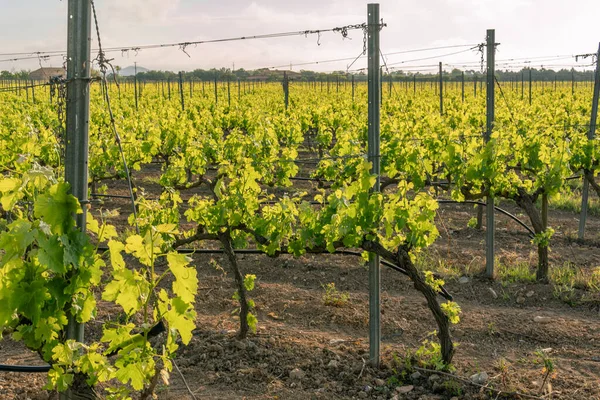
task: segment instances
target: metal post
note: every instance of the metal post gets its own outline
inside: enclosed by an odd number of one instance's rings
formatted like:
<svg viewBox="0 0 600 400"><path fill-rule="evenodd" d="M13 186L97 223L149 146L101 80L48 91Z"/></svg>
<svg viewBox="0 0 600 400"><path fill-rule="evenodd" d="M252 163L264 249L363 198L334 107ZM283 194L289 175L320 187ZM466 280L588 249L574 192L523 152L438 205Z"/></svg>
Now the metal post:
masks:
<svg viewBox="0 0 600 400"><path fill-rule="evenodd" d="M289 104L289 83L288 79L287 72L284 71L283 83L284 99L285 108L287 111Z"/></svg>
<svg viewBox="0 0 600 400"><path fill-rule="evenodd" d="M474 97L477 97L477 76L474 76Z"/></svg>
<svg viewBox="0 0 600 400"><path fill-rule="evenodd" d="M533 69L529 68L529 105L533 104L532 103L532 70Z"/></svg>
<svg viewBox="0 0 600 400"><path fill-rule="evenodd" d="M524 72L522 69L521 74L521 100L523 100L524 96Z"/></svg>
<svg viewBox="0 0 600 400"><path fill-rule="evenodd" d="M413 94L416 94L417 84L416 79L416 75L413 75Z"/></svg>
<svg viewBox="0 0 600 400"><path fill-rule="evenodd" d="M588 140L593 140L595 136L599 99L600 95L600 43L599 46L596 60L598 60L596 66L594 81L593 97L591 114L590 127L588 134ZM579 223L578 238L583 241L584 237L588 206L589 184L588 180L584 178L584 182L582 196L582 202L580 219Z"/></svg>
<svg viewBox="0 0 600 400"><path fill-rule="evenodd" d="M217 80L217 75L215 72L214 81L214 90L215 100L215 104L218 104L218 97Z"/></svg>
<svg viewBox="0 0 600 400"><path fill-rule="evenodd" d="M572 96L574 96L575 82L575 71L573 67L572 69L571 80L572 92Z"/></svg>
<svg viewBox="0 0 600 400"><path fill-rule="evenodd" d="M354 104L355 96L355 77L356 76L352 75L352 100Z"/></svg>
<svg viewBox="0 0 600 400"><path fill-rule="evenodd" d="M86 217L85 206L88 201L88 153L90 101L89 93L91 64L90 54L91 34L91 3L87 1L69 0L68 7L67 79L66 118L65 167L65 179L70 184L71 192L79 201L85 211L74 216L78 229L86 232ZM66 339L71 339L81 343L84 339L84 324L78 323L73 315L69 315L66 335ZM84 388L78 387L60 394L61 400L68 400L87 390Z"/></svg>
<svg viewBox="0 0 600 400"><path fill-rule="evenodd" d="M490 28L487 32L487 77L486 104L487 108L486 117L486 128L485 143L489 142L494 125L495 82L494 78L495 72L495 30ZM494 277L494 236L495 230L494 199L493 195L489 195L486 200L487 204L486 209L486 275L489 279Z"/></svg>
<svg viewBox="0 0 600 400"><path fill-rule="evenodd" d="M462 97L462 101L464 104L465 96L465 79L464 70L462 73L461 84Z"/></svg>
<svg viewBox="0 0 600 400"><path fill-rule="evenodd" d="M380 189L380 160L379 156L380 146L380 120L381 82L379 54L380 50L380 25L379 4L368 4L368 158L372 165L372 172L376 177L376 181L372 190L377 193ZM380 314L380 285L381 281L379 256L371 253L369 257L369 352L371 365L378 367L380 362L380 343L381 337Z"/></svg>
<svg viewBox="0 0 600 400"><path fill-rule="evenodd" d="M169 77L167 81L168 91L168 99L170 102L171 98L171 81Z"/></svg>
<svg viewBox="0 0 600 400"><path fill-rule="evenodd" d="M439 95L440 111L440 115L444 116L443 115L443 79L442 62L439 62Z"/></svg>
<svg viewBox="0 0 600 400"><path fill-rule="evenodd" d="M135 102L136 112L138 109L138 92L137 73L137 62L134 62L134 90Z"/></svg>
<svg viewBox="0 0 600 400"><path fill-rule="evenodd" d="M231 96L230 79L228 76L227 81L227 86L228 102L228 106L231 107Z"/></svg>
<svg viewBox="0 0 600 400"><path fill-rule="evenodd" d="M183 78L181 70L179 73L179 88L182 111L185 111L184 95L183 90Z"/></svg>

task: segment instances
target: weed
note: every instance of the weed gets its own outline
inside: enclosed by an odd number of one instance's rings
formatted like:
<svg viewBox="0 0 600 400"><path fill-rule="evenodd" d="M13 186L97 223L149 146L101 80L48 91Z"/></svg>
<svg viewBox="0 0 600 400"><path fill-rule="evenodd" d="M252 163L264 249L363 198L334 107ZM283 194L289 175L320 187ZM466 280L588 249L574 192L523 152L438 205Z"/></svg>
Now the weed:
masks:
<svg viewBox="0 0 600 400"><path fill-rule="evenodd" d="M497 277L501 280L502 285L506 286L507 284L516 283L528 283L535 282L536 278L535 273L530 267L528 263L520 262L512 265L502 264L504 263L498 263L497 272Z"/></svg>
<svg viewBox="0 0 600 400"><path fill-rule="evenodd" d="M487 332L489 336L494 336L497 332L496 326L494 322L489 322L487 326Z"/></svg>
<svg viewBox="0 0 600 400"><path fill-rule="evenodd" d="M542 393L547 382L548 378L552 378L555 371L555 367L552 358L550 358L546 352L542 350L539 350L534 353L538 358L535 362L543 364L543 367L541 372L544 376L542 384L540 388L540 394ZM550 384L548 381L548 385L550 388Z"/></svg>
<svg viewBox="0 0 600 400"><path fill-rule="evenodd" d="M445 363L442 358L441 347L439 343L428 340L430 339L425 339L420 347L414 352L414 358L419 365L425 368L438 370L441 371L450 371L454 370L454 367ZM436 333L437 332L433 332L432 335Z"/></svg>
<svg viewBox="0 0 600 400"><path fill-rule="evenodd" d="M452 379L445 381L442 385L448 395L453 396L461 396L462 394L462 387L461 383L456 380Z"/></svg>
<svg viewBox="0 0 600 400"><path fill-rule="evenodd" d="M324 305L329 306L338 307L342 307L346 305L349 299L349 294L344 292L339 292L334 283L330 283L323 286L325 292L322 298Z"/></svg>

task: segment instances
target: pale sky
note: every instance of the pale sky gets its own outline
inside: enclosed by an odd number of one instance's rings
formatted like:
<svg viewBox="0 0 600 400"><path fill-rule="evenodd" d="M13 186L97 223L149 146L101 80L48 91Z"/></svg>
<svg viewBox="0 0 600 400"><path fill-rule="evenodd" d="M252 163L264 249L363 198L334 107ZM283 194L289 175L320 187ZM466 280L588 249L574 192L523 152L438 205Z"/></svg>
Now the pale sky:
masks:
<svg viewBox="0 0 600 400"><path fill-rule="evenodd" d="M600 41L600 0L380 0L380 15L388 25L381 33L381 48L383 53L450 45L483 43L487 28L496 29L496 41L500 43L497 59L567 55L596 52ZM314 29L324 29L366 22L367 1L361 0L218 0L96 0L103 45L107 47L126 47L149 44L204 40ZM362 50L362 31L351 31L350 39L343 40L339 34L326 33L321 36L319 46L315 35L200 45L188 48L189 57L177 48L141 51L127 55L112 53L115 65L126 67L137 61L138 65L151 69L187 70L229 67L252 69L266 67L290 64L357 56ZM0 60L24 56L4 55L8 53L66 49L67 0L0 0ZM451 64L476 63L481 57L473 51L446 57L437 56L466 49L458 48L386 56L388 63L431 57L432 59L405 63L418 69L436 69L427 67L440 61ZM45 61L33 60L0 62L0 70L36 69L41 66L61 66L61 57ZM345 70L349 62L343 62L292 67L296 70L307 69L322 71ZM556 57L556 60L544 59L531 65L586 65L590 59L576 63L575 59ZM361 59L351 69L366 67L366 60ZM480 69L477 64L467 69ZM500 60L497 68L504 69Z"/></svg>

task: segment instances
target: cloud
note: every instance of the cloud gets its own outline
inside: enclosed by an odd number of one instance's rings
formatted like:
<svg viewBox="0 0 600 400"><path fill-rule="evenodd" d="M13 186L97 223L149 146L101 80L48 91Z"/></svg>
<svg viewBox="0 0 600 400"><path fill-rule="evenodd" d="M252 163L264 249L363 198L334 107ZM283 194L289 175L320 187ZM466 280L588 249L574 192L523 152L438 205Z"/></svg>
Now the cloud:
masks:
<svg viewBox="0 0 600 400"><path fill-rule="evenodd" d="M111 19L124 20L132 22L154 23L167 21L168 17L176 13L180 3L178 0L106 0L102 6L102 9L107 11Z"/></svg>

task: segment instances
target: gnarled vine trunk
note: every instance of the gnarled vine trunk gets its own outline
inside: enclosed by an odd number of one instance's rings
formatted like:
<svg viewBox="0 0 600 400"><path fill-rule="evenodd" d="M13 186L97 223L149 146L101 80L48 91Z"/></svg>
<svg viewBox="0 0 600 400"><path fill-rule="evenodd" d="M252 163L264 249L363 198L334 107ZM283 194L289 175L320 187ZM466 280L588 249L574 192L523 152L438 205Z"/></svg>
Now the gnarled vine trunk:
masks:
<svg viewBox="0 0 600 400"><path fill-rule="evenodd" d="M518 206L523 209L530 219L535 233L539 234L543 233L546 229L544 221L540 212L535 206L535 202L538 196L533 196L524 192L523 190L519 190L519 194L514 198ZM543 282L547 282L548 280L549 267L548 250L548 246L543 243L538 243L538 263L536 275L536 280Z"/></svg>
<svg viewBox="0 0 600 400"><path fill-rule="evenodd" d="M242 339L246 338L249 330L248 318L249 308L246 289L244 283L244 277L239 268L237 260L232 244L230 232L228 229L226 232L219 234L219 239L223 246L224 251L232 268L234 274L240 306L240 311L239 315L240 319L240 330L237 338Z"/></svg>
<svg viewBox="0 0 600 400"><path fill-rule="evenodd" d="M441 353L443 361L447 366L451 363L455 352L450 331L450 322L437 300L437 292L429 285L425 281L421 274L414 265L407 250L401 246L395 255L376 242L364 241L362 247L363 249L377 254L381 257L395 264L406 271L409 277L413 282L415 289L422 293L426 299L428 306L436 321L438 328L437 336L441 347Z"/></svg>

